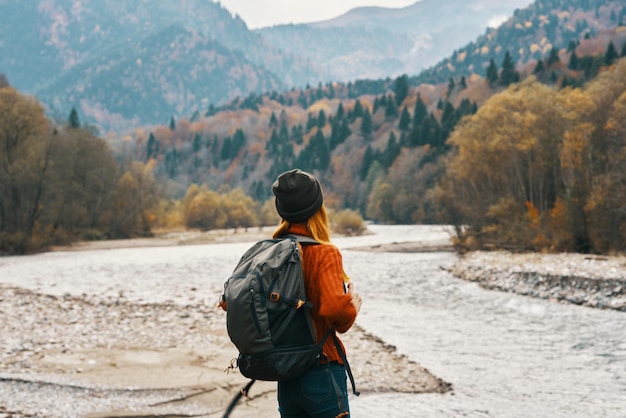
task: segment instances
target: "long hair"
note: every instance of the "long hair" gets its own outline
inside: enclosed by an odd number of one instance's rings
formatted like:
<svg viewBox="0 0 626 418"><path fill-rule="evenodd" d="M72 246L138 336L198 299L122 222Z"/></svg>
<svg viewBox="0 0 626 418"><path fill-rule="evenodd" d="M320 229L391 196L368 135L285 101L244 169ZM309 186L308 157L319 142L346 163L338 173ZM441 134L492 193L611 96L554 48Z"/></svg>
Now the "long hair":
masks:
<svg viewBox="0 0 626 418"><path fill-rule="evenodd" d="M319 210L307 220L306 225L307 230L310 232L312 237L321 244L330 244L330 235L327 211L323 203ZM286 235L292 223L283 219L282 220L278 227L274 233L272 238L277 238ZM343 271L342 273L344 282L350 282L350 277Z"/></svg>
<svg viewBox="0 0 626 418"><path fill-rule="evenodd" d="M306 221L306 226L312 237L321 244L330 244L330 235L327 211L326 210L324 204L322 204L319 210ZM283 219L280 224L272 236L276 238L287 234L292 223Z"/></svg>

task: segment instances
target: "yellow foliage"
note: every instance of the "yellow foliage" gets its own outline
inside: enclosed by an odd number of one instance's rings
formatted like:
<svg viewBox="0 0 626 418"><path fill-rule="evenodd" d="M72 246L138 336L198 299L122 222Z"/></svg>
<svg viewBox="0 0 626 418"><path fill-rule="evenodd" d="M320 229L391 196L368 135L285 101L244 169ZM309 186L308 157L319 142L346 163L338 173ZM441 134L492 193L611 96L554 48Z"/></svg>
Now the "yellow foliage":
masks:
<svg viewBox="0 0 626 418"><path fill-rule="evenodd" d="M362 235L365 231L367 229L361 216L356 210L343 210L329 215L331 226L334 232L350 236Z"/></svg>
<svg viewBox="0 0 626 418"><path fill-rule="evenodd" d="M534 227L538 227L540 226L541 218L539 212L533 203L529 201L525 201L525 205L527 209L527 214L529 218L530 222L530 225Z"/></svg>
<svg viewBox="0 0 626 418"><path fill-rule="evenodd" d="M490 51L488 46L483 46L480 51L480 52L482 55L486 55L490 53L488 52Z"/></svg>
<svg viewBox="0 0 626 418"><path fill-rule="evenodd" d="M560 152L561 161L561 165L563 169L583 170L585 166L585 161L590 143L590 139L593 129L593 125L586 123L582 123L577 125L574 129L565 133Z"/></svg>
<svg viewBox="0 0 626 418"><path fill-rule="evenodd" d="M322 110L323 110L327 117L331 114L332 110L332 106L331 105L327 99L323 99L317 101L309 106L308 111L316 115Z"/></svg>

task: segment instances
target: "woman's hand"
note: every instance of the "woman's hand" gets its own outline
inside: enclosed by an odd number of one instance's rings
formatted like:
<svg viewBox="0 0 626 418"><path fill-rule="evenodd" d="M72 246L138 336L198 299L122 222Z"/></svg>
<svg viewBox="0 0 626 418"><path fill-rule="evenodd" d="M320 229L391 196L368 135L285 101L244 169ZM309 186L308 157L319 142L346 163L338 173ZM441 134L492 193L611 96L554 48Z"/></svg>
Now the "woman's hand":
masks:
<svg viewBox="0 0 626 418"><path fill-rule="evenodd" d="M362 303L362 299L358 293L354 292L354 284L351 282L349 282L347 288L347 293L351 295L352 296L352 300L351 301L355 308L357 313L358 314L361 308Z"/></svg>

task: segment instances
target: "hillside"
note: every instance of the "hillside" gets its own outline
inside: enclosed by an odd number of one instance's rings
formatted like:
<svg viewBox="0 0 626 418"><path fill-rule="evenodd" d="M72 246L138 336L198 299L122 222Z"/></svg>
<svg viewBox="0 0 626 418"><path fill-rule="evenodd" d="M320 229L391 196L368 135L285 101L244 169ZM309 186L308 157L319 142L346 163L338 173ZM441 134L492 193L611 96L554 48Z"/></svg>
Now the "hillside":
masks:
<svg viewBox="0 0 626 418"><path fill-rule="evenodd" d="M12 199L11 187L0 188L0 204L9 204L10 214L32 228L47 224L35 222L38 210L46 211L51 230L77 228L93 236L127 236L149 234L153 225L202 228L248 226L267 221L271 206L270 185L279 173L295 166L315 173L324 184L326 205L333 210L349 209L373 221L387 223L444 223L458 225L458 245L475 249L487 245L551 251L605 252L625 248L624 189L625 176L623 147L626 91L624 7L620 1L581 2L580 7L559 8L557 2L538 1L493 31L488 49L504 56L479 56L488 62L487 71L464 74L463 67L445 66L447 81L419 84L419 78L433 75L435 70L413 77L404 75L393 78L321 83L305 88L249 94L226 103L153 125L139 124L125 135L106 134L108 144L113 147L120 177L111 174L114 169L111 159L93 164L101 145L76 112L46 135L47 127L39 106L10 88L0 88L7 101L0 128L6 129L36 113L36 133L23 138L35 148L15 155L39 155L22 162L31 168L23 172L23 184L43 178L53 183L51 190L39 195L40 182L23 192L50 202L46 204ZM544 24L527 24L528 52L537 41L546 48L517 62L509 45L511 22L526 14L544 23L575 15L577 26L597 29L581 32L562 49L553 47L571 32L569 25L548 31ZM205 52L208 46L234 62L254 68L244 56L179 26L172 26L147 44L145 62L163 52L150 45L175 46L179 43ZM35 175L48 167L47 146L62 147L53 157L73 163L53 164L49 175ZM115 54L101 64L103 72L107 65L136 66L138 61L115 60ZM89 183L77 181L88 170L105 170L106 176L93 173ZM18 114L12 104L22 102L30 112ZM107 191L92 197L87 191L96 186ZM12 164L5 172L20 171L21 163ZM517 38L511 45L525 58ZM88 201L88 210L81 212L80 201ZM92 143L86 151L67 152ZM238 219L227 214L235 207ZM175 55L182 55L186 48L175 49ZM88 151L89 163L80 159ZM34 145L42 134L43 145Z"/></svg>
<svg viewBox="0 0 626 418"><path fill-rule="evenodd" d="M77 3L70 0L30 1L0 0L0 67L11 83L22 91L34 94L49 107L48 113L57 118L66 118L71 108L76 107L86 119L100 128L119 131L138 124L166 122L173 115L189 114L212 103L219 103L237 96L274 89L285 89L297 81L303 83L313 80L314 65L270 45L258 35L248 30L244 22L213 1L191 0L182 3L172 0L153 2L145 0L134 1L88 0Z"/></svg>
<svg viewBox="0 0 626 418"><path fill-rule="evenodd" d="M454 51L454 53L412 79L412 84L445 82L451 77L470 77L475 74L484 77L492 59L499 65L503 61L506 51L509 51L512 59L520 68L528 73L532 72L533 68L523 68L527 65L535 63L554 49L558 54L569 53L585 40L594 40L585 44L580 52L589 55L604 50L611 39L617 38L616 43L620 44L626 37L626 6L623 2L608 0L537 0L525 8L517 10L514 15L500 26L488 29L486 33L467 45Z"/></svg>
<svg viewBox="0 0 626 418"><path fill-rule="evenodd" d="M403 73L413 75L482 32L490 20L511 14L514 8L529 1L516 0L503 5L486 0L475 0L471 3L449 0L442 2L426 0L400 10L382 8L372 13L358 9L333 21L250 31L239 17L234 16L217 2L200 0L151 2L147 0L85 0L78 3L71 0L0 0L0 70L15 87L38 97L46 106L49 115L58 120L64 120L72 108L78 109L84 120L105 132L120 132L138 125L165 123L172 117L180 118L239 97L330 82L394 77ZM438 16L443 13L447 16L444 23Z"/></svg>

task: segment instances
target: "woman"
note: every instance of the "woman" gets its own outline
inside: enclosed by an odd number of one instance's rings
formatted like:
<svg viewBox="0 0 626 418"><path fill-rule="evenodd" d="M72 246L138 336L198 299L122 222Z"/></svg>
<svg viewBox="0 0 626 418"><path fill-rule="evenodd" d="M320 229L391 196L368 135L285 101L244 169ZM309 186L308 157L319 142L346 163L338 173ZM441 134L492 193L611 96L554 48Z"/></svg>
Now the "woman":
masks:
<svg viewBox="0 0 626 418"><path fill-rule="evenodd" d="M305 285L308 300L313 304L312 315L316 330L317 341L320 342L331 328L341 333L345 332L352 326L361 307L361 299L354 289L343 269L341 252L330 242L328 222L321 186L318 180L311 174L298 169L294 169L281 174L272 186L277 211L283 220L274 234L274 239L290 234L302 235L314 238L320 245L302 244L302 261ZM279 410L283 418L303 418L307 417L326 418L345 417L349 415L346 369L336 344L343 345L339 339L327 338L323 351L325 356L320 365L310 369L298 378L278 383L278 394Z"/></svg>

